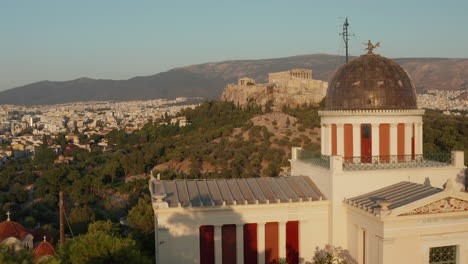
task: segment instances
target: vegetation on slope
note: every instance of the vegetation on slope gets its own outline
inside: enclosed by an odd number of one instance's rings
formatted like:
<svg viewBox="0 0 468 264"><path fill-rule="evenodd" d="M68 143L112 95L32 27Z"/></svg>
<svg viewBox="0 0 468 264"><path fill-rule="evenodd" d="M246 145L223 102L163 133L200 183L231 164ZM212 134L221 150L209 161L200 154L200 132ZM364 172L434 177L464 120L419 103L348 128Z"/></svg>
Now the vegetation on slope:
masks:
<svg viewBox="0 0 468 264"><path fill-rule="evenodd" d="M122 254L130 256L141 255L143 262L154 257L154 234L151 207L145 174L160 164L185 164L189 170L182 171L170 166L161 171L163 179L190 178L212 178L276 176L288 162L290 147L301 145L305 148L318 151L320 147L317 143L319 122L317 106L304 106L296 108L283 108L286 114L266 113L258 106L253 104L246 109L240 109L231 103L210 101L202 104L196 108L183 110L179 115L184 116L193 123L188 126L164 125L151 121L141 129L130 134L122 130L114 130L106 136L111 146L106 152L94 146L90 152L78 148L65 150L64 155L75 158L70 164L54 164L55 154L44 145L39 150L34 160L10 160L0 171L0 216L11 210L13 220L20 222L28 228L33 228L42 223L42 228L57 240L58 215L57 200L60 189L68 193L69 207L67 213L74 235L64 247L60 248L58 261L65 258L72 258L73 248L78 248L84 253L75 257L83 263L97 262L95 252L108 252L107 245L116 244L120 249L111 252L106 261ZM446 116L434 111L428 111L424 119L424 139L426 152L449 151L455 149L468 150L468 122L466 117ZM124 215L128 218L129 228L116 224ZM100 233L89 224L94 222L101 224L103 230L112 230ZM62 134L55 141L63 146L67 143ZM99 245L89 242L98 238L108 242ZM130 176L143 175L127 181ZM109 220L106 224L100 220Z"/></svg>

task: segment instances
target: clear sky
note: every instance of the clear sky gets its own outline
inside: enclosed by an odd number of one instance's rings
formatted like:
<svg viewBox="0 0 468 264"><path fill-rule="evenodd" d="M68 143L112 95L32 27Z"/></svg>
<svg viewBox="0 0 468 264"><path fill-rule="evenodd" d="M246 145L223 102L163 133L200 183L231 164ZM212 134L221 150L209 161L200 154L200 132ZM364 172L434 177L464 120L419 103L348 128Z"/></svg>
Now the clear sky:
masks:
<svg viewBox="0 0 468 264"><path fill-rule="evenodd" d="M344 54L342 41L338 35L344 17L348 15L354 37L351 41L351 55L363 54L361 43L370 39L381 42L382 47L376 52L388 57L468 57L468 0L415 0L365 1L263 0L210 0L169 0L144 0L0 0L0 90L6 89L42 80L68 80L84 77L110 79L126 79L136 76L150 75L176 67L198 63L227 60L271 58L315 53Z"/></svg>

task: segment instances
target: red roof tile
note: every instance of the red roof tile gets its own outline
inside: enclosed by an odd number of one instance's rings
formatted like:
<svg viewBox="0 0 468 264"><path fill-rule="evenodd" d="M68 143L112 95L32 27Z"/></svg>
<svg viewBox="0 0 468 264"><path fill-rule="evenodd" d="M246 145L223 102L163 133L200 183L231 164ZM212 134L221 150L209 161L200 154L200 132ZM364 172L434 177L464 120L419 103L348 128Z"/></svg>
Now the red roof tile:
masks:
<svg viewBox="0 0 468 264"><path fill-rule="evenodd" d="M47 256L52 256L56 255L56 252L53 246L49 243L45 241L44 241L40 243L33 251L34 258L33 261L37 261L38 260L42 257Z"/></svg>
<svg viewBox="0 0 468 264"><path fill-rule="evenodd" d="M23 240L24 237L30 233L26 231L26 229L20 224L13 221L12 221L6 220L8 221L1 222L0 225L0 242L10 237L15 237L19 239L19 240Z"/></svg>

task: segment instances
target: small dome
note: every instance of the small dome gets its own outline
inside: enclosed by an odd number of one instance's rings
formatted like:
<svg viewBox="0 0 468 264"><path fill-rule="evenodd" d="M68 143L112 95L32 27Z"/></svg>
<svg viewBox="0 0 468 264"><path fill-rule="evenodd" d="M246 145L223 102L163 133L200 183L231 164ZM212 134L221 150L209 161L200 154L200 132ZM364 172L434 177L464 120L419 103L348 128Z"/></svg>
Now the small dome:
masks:
<svg viewBox="0 0 468 264"><path fill-rule="evenodd" d="M341 67L334 75L329 84L326 102L326 110L368 110L399 109L417 109L416 94L414 85L411 79L405 70L398 64L392 60L372 53L369 53L352 60Z"/></svg>
<svg viewBox="0 0 468 264"><path fill-rule="evenodd" d="M10 237L15 237L20 240L23 240L24 237L30 233L26 231L26 229L20 224L13 221L7 220L8 221L1 222L0 225L0 243L4 240Z"/></svg>
<svg viewBox="0 0 468 264"><path fill-rule="evenodd" d="M55 256L56 254L56 252L54 248L51 244L46 241L42 241L33 251L34 259L35 262L39 260L43 257L50 256Z"/></svg>

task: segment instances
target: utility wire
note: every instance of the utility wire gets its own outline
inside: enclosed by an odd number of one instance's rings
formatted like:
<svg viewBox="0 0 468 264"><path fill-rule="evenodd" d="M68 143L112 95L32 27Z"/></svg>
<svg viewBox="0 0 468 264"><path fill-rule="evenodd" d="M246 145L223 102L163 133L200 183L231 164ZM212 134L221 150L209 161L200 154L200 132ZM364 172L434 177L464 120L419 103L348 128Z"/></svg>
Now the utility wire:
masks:
<svg viewBox="0 0 468 264"><path fill-rule="evenodd" d="M73 238L74 236L74 235L70 224L67 216L67 213L66 212L64 213L65 219L69 228L70 232Z"/></svg>

